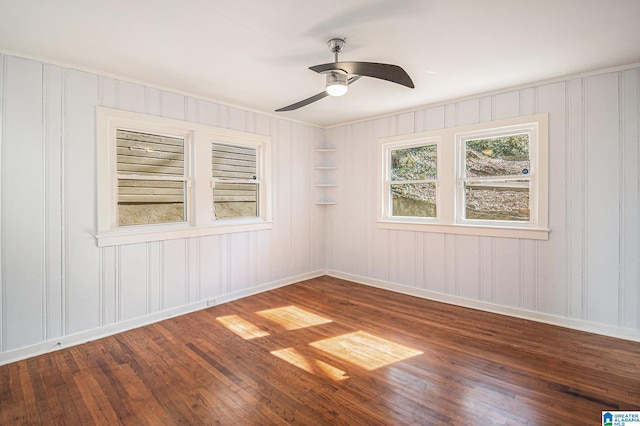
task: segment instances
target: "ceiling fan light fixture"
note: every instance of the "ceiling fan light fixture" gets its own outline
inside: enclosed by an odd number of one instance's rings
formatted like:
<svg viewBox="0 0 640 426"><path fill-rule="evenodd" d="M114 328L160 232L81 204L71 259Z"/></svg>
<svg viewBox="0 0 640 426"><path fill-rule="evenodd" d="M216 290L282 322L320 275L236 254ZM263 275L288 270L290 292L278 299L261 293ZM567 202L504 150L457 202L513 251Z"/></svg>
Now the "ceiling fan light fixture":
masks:
<svg viewBox="0 0 640 426"><path fill-rule="evenodd" d="M326 75L326 93L331 96L341 96L347 93L348 87L347 74L340 73L336 72L331 72Z"/></svg>

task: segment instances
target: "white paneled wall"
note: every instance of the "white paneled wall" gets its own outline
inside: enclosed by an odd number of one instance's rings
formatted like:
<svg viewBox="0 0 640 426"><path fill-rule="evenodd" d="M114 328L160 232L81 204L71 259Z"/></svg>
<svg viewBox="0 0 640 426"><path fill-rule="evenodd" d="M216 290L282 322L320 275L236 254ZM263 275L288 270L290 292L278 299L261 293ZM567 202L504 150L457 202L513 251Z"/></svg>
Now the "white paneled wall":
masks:
<svg viewBox="0 0 640 426"><path fill-rule="evenodd" d="M640 174L639 128L640 68L631 66L620 70L603 72L455 102L328 129L327 141L338 148L337 162L341 171L338 203L327 215L327 268L331 274L409 293L640 340ZM551 232L548 241L542 241L384 230L376 228L376 151L378 138L406 134L545 112L549 113L550 173L549 215Z"/></svg>
<svg viewBox="0 0 640 426"><path fill-rule="evenodd" d="M630 67L453 102L325 130L151 87L7 55L0 57L0 364L206 306L208 301L222 302L330 271L334 275L413 294L640 340L640 106L640 68ZM96 244L96 105L117 108L271 136L273 153L273 230L269 230L99 248ZM541 241L383 230L376 228L376 146L379 138L544 112L550 116L550 240ZM336 206L315 206L314 147L335 146Z"/></svg>
<svg viewBox="0 0 640 426"><path fill-rule="evenodd" d="M323 142L324 130L124 81L7 55L0 55L0 224L0 363L42 352L61 345L71 344L174 314L203 307L213 298L219 302L319 274L324 270L324 207L313 206L313 148ZM201 123L271 136L273 153L273 230L99 248L96 243L96 109L98 105Z"/></svg>

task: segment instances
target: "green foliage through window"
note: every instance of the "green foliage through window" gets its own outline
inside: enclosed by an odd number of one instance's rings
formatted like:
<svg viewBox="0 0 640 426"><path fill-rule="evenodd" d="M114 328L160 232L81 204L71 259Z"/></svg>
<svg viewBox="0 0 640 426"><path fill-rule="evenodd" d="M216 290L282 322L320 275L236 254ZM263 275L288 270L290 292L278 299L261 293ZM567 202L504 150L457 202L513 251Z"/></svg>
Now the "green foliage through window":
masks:
<svg viewBox="0 0 640 426"><path fill-rule="evenodd" d="M392 215L396 216L415 217L436 217L436 183L432 181L437 180L437 145L426 145L394 150L391 151L391 181L395 183L390 186L393 199ZM413 182L403 184L395 182Z"/></svg>

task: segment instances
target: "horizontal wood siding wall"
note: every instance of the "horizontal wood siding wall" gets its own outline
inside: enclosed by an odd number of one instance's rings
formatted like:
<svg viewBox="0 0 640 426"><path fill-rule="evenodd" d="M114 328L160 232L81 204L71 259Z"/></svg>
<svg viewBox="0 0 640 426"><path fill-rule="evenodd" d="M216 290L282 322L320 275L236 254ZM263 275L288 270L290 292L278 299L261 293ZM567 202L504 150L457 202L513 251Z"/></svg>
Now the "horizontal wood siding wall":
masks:
<svg viewBox="0 0 640 426"><path fill-rule="evenodd" d="M222 216L226 214L232 217L257 215L258 191L258 183L241 183L236 181L243 181L251 182L257 179L257 165L256 148L212 143L212 174L215 184L213 193L216 217L221 217L220 212L224 212ZM235 181L234 183L225 183L225 181Z"/></svg>
<svg viewBox="0 0 640 426"><path fill-rule="evenodd" d="M323 141L324 130L125 81L7 55L0 55L0 169L1 175L0 224L1 263L0 268L0 363L21 354L55 347L59 340L91 330L95 335L127 321L140 321L200 301L219 298L320 270L324 267L324 210L312 205L312 149ZM178 119L270 136L272 140L273 176L273 229L269 230L100 248L96 245L96 109L98 105Z"/></svg>
<svg viewBox="0 0 640 426"><path fill-rule="evenodd" d="M608 72L479 97L329 129L327 141L338 148L337 157L339 177L338 204L329 211L327 266L331 270L368 280L374 280L495 305L560 318L582 320L592 324L621 329L640 338L640 216L639 137L640 69L633 68L618 72ZM376 228L376 138L400 135L527 115L549 112L550 177L549 212L551 233L548 241L539 241L386 230Z"/></svg>

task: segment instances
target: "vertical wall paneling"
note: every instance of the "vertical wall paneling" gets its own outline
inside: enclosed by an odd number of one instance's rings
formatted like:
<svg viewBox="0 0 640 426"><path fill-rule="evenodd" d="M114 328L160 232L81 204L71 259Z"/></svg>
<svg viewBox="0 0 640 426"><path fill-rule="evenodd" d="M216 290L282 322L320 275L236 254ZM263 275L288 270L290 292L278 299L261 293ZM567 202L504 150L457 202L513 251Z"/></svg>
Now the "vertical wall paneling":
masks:
<svg viewBox="0 0 640 426"><path fill-rule="evenodd" d="M359 165L353 169L349 179L352 183L353 188L359 188L369 193L376 190L371 184L375 185L376 169L375 171L376 159L375 144L368 143L367 134L367 127L363 122L353 126L350 145L351 147L348 164ZM357 275L366 275L370 272L368 262L371 256L363 256L359 253L365 253L370 250L370 226L358 226L353 223L348 224L353 230L353 234L350 259L352 263L352 267ZM353 197L346 197L345 202L351 203L350 210L360 212L356 215L349 215L350 222L356 221L375 222L375 207L371 202L371 196L364 200ZM361 157L365 161L360 161Z"/></svg>
<svg viewBox="0 0 640 426"><path fill-rule="evenodd" d="M377 194L378 185L377 182L377 144L370 142L374 139L375 129L373 122L365 122L364 140L360 143L368 153L367 158L368 169L363 176L367 183L365 187L368 194ZM377 196L368 197L365 206L368 222L372 226L366 227L363 250L362 252L366 254L366 258L364 262L364 269L369 277L373 272L373 266L374 258L372 251L375 229L375 225L377 218Z"/></svg>
<svg viewBox="0 0 640 426"><path fill-rule="evenodd" d="M587 152L586 167L588 171L586 208L587 214L586 254L587 276L587 319L608 324L618 324L619 283L618 265L620 260L619 245L620 232L619 213L620 200L619 151L620 147L618 97L618 73L611 73L590 77L586 81L586 130L585 141Z"/></svg>
<svg viewBox="0 0 640 426"><path fill-rule="evenodd" d="M240 131L246 131L246 115L245 111L235 108L229 108L228 111L229 111L228 124L229 128Z"/></svg>
<svg viewBox="0 0 640 426"><path fill-rule="evenodd" d="M269 282L273 279L271 271L272 265L272 260L271 239L272 233L269 231L261 231L256 234L257 247L256 252L256 278L258 283L262 283Z"/></svg>
<svg viewBox="0 0 640 426"><path fill-rule="evenodd" d="M538 298L538 258L539 254L538 249L539 246L538 241L528 240L521 240L521 255L520 259L521 263L519 266L521 275L521 307L528 310L533 311L538 310L537 302Z"/></svg>
<svg viewBox="0 0 640 426"><path fill-rule="evenodd" d="M307 182L301 181L302 175L302 166L300 156L301 146L305 138L303 134L303 125L299 124L293 124L291 131L291 142L290 149L291 163L290 174L291 196L292 200L300 197L304 197L302 189ZM302 216L306 213L305 208L301 206L302 208L291 215L290 227L292 236L291 241L291 250L293 254L292 263L292 272L296 274L304 260L301 256L301 252L304 250L303 244L299 245L297 240L293 236L298 234L301 230L303 220ZM312 189L307 187L307 194Z"/></svg>
<svg viewBox="0 0 640 426"><path fill-rule="evenodd" d="M397 135L410 134L415 132L415 113L411 112L409 112L398 115L397 122Z"/></svg>
<svg viewBox="0 0 640 426"><path fill-rule="evenodd" d="M479 275L481 293L480 296L480 300L495 303L495 271L494 238L482 237L480 239L480 277Z"/></svg>
<svg viewBox="0 0 640 426"><path fill-rule="evenodd" d="M6 206L5 195L5 149L6 131L5 124L6 120L5 116L6 108L6 72L7 60L5 55L0 52L0 216L0 315L0 352L6 352L6 337L8 330L6 318L6 307L7 303L6 298L6 277L4 265L6 264L6 256L5 223L4 218Z"/></svg>
<svg viewBox="0 0 640 426"><path fill-rule="evenodd" d="M200 269L201 269L200 262L201 257L200 254L200 238L193 238L188 240L188 257L187 255L188 263L188 287L187 292L188 296L187 303L192 303L201 300L201 295Z"/></svg>
<svg viewBox="0 0 640 426"><path fill-rule="evenodd" d="M456 116L457 121L456 125L459 126L477 123L479 120L480 115L479 100L477 99L472 99L456 104L457 111Z"/></svg>
<svg viewBox="0 0 640 426"><path fill-rule="evenodd" d="M567 82L567 113L565 118L567 123L566 158L566 166L567 173L565 205L567 212L568 229L567 242L567 257L569 262L568 277L568 311L570 317L584 319L586 312L585 304L587 299L586 289L583 285L586 275L584 270L586 266L585 259L586 191L587 172L585 167L586 151L584 141L585 130L584 87L582 78Z"/></svg>
<svg viewBox="0 0 640 426"><path fill-rule="evenodd" d="M521 279L520 270L522 253L520 247L520 241L516 239L509 239L504 238L495 240L495 259L494 263L495 273L495 284L497 289L495 297L496 303L507 306L520 307L521 297Z"/></svg>
<svg viewBox="0 0 640 426"><path fill-rule="evenodd" d="M197 116L196 120L201 123L213 126L218 126L218 105L214 103L207 101L198 100L196 108L197 112Z"/></svg>
<svg viewBox="0 0 640 426"><path fill-rule="evenodd" d="M479 275L480 277L481 267L480 262L481 258L480 253L480 237L461 235L457 237L456 282L456 294L462 297L479 300L481 293Z"/></svg>
<svg viewBox="0 0 640 426"><path fill-rule="evenodd" d="M289 275L292 268L292 232L291 228L292 216L298 212L292 210L292 183L291 164L292 128L293 124L282 120L277 120L278 136L279 143L274 154L275 161L272 168L280 171L274 182L274 187L278 189L278 202L273 204L278 206L277 210L274 210L274 220L273 229L275 241L274 251L272 255L276 265L277 278L283 278Z"/></svg>
<svg viewBox="0 0 640 426"><path fill-rule="evenodd" d="M118 81L118 103L117 107L121 109L135 112L144 113L154 109L149 109L148 105L156 105L155 103L151 102L153 97L151 95L147 100L147 92L144 86L126 81ZM156 108L159 110L159 96L158 96Z"/></svg>
<svg viewBox="0 0 640 426"><path fill-rule="evenodd" d="M445 120L445 110L444 106L439 106L441 107L436 107L427 109L426 114L426 118L425 131L440 129L446 127Z"/></svg>
<svg viewBox="0 0 640 426"><path fill-rule="evenodd" d="M184 115L186 121L195 122L198 120L197 101L192 97L186 97L184 103L185 101L185 111Z"/></svg>
<svg viewBox="0 0 640 426"><path fill-rule="evenodd" d="M624 71L595 73L588 76L547 83L380 118L330 129L326 136L341 144L339 156L340 162L348 162L351 172L340 173L341 196L351 199L337 205L332 214L331 232L326 263L330 270L455 296L492 303L497 306L586 321L590 323L637 330L640 322L639 243L638 213L640 200L638 121L640 71L636 67ZM371 184L364 184L355 176L374 162L362 147L375 147L378 138L527 115L549 113L549 240L540 241L379 230L374 221L353 220L363 205L375 212L377 195L376 176L370 175ZM363 140L360 128L364 125L373 129ZM363 235L371 237L364 250L359 250Z"/></svg>
<svg viewBox="0 0 640 426"><path fill-rule="evenodd" d="M383 230L375 228L375 222L372 222L373 228L372 248L373 278L385 281L390 279L390 254L388 249L391 241L390 236L392 232L388 230ZM393 135L390 129L392 121L388 118L382 118L374 121L372 125L374 128L374 139L368 143L376 146L376 139ZM340 244L341 239L335 238L332 242L332 247ZM373 200L375 200L375 192L368 193L373 195ZM343 234L342 238L346 237Z"/></svg>
<svg viewBox="0 0 640 426"><path fill-rule="evenodd" d="M105 247L100 249L100 266L101 282L100 289L101 293L100 298L101 302L100 311L101 316L100 321L101 325L108 325L117 322L118 296L117 290L119 273L118 269L117 247Z"/></svg>
<svg viewBox="0 0 640 426"><path fill-rule="evenodd" d="M569 254L570 244L568 229L569 208L573 207L568 201L572 197L569 177L566 172L572 167L571 156L569 151L573 138L571 121L572 113L580 113L579 104L567 104L567 83L561 82L536 87L536 112L546 112L551 117L558 117L549 121L549 226L551 230L548 241L535 241L535 260L537 265L532 285L535 298L532 309L560 316L567 316L571 310L569 306L571 285L568 273L571 267ZM565 283L562 287L557 283ZM525 262L530 258L525 257ZM579 297L579 293L573 296Z"/></svg>
<svg viewBox="0 0 640 426"><path fill-rule="evenodd" d="M424 251L425 259L425 289L432 291L442 293L446 293L445 254L443 250L445 234L436 234L424 233L425 245Z"/></svg>
<svg viewBox="0 0 640 426"><path fill-rule="evenodd" d="M257 278L257 261L259 254L257 243L257 238L256 233L247 233L248 257L249 261L247 271L247 281L245 284L245 288L251 288L255 287L258 283Z"/></svg>
<svg viewBox="0 0 640 426"><path fill-rule="evenodd" d="M494 114L493 119L496 120L515 117L520 115L520 91L512 91L493 96L494 107Z"/></svg>
<svg viewBox="0 0 640 426"><path fill-rule="evenodd" d="M527 88L521 90L519 97L520 101L520 115L531 115L537 113L535 108L536 102L535 98L536 94L536 89L532 88Z"/></svg>
<svg viewBox="0 0 640 426"><path fill-rule="evenodd" d="M319 270L324 268L324 222L325 208L309 208L309 224L310 228L309 232L312 237L309 241L310 261L312 264L311 270ZM316 156L315 148L326 146L324 134L319 132L314 128L309 128L309 139L308 144L310 151L306 159L309 169L313 169ZM308 177L309 192L315 183L316 175L310 174Z"/></svg>
<svg viewBox="0 0 640 426"><path fill-rule="evenodd" d="M508 307L640 332L640 150L639 145L640 71L637 67L529 87L355 123L326 130L189 97L148 86L0 54L0 358L37 344L49 348L66 336L95 330L170 310L323 269ZM272 138L273 228L269 230L101 248L96 246L96 171L95 108L100 105L268 135ZM377 138L531 114L548 112L550 145L549 241L536 241L383 230L376 228ZM337 205L313 206L315 147L335 146Z"/></svg>
<svg viewBox="0 0 640 426"><path fill-rule="evenodd" d="M491 96L486 96L479 99L479 122L486 122L491 121L494 115L493 108L493 100Z"/></svg>
<svg viewBox="0 0 640 426"><path fill-rule="evenodd" d="M458 235L446 234L444 236L444 243L441 249L445 254L444 258L445 286L445 292L448 294L457 295L458 293L458 247Z"/></svg>
<svg viewBox="0 0 640 426"><path fill-rule="evenodd" d="M640 256L640 108L640 69L632 69L622 73L620 82L621 134L622 142L620 151L621 207L620 213L621 229L621 282L620 303L621 309L619 323L623 327L640 329L640 272L638 260Z"/></svg>
<svg viewBox="0 0 640 426"><path fill-rule="evenodd" d="M170 309L187 303L187 242L183 239L175 239L161 242L162 248L162 309Z"/></svg>
<svg viewBox="0 0 640 426"><path fill-rule="evenodd" d="M161 90L151 87L146 86L142 87L137 87L138 90L142 89L144 92L144 113L152 115L161 116L162 114L163 98Z"/></svg>
<svg viewBox="0 0 640 426"><path fill-rule="evenodd" d="M62 123L63 119L62 96L62 68L45 64L44 93L43 99L45 103L44 118L45 133L44 138L45 151L44 178L45 207L44 222L45 254L45 278L43 283L46 296L45 339L54 339L63 335L62 310L62 267L60 259L62 258L62 203L61 182L63 161L62 152Z"/></svg>
<svg viewBox="0 0 640 426"><path fill-rule="evenodd" d="M180 120L184 120L186 111L185 102L185 97L182 95L164 91L161 92L160 100L161 104L160 115L164 117L176 119Z"/></svg>
<svg viewBox="0 0 640 426"><path fill-rule="evenodd" d="M118 300L119 314L118 321L121 321L141 317L147 313L147 306L148 294L147 283L148 277L147 250L146 243L119 246Z"/></svg>
<svg viewBox="0 0 640 426"><path fill-rule="evenodd" d="M248 264L249 260L247 252L248 247L246 233L236 233L228 235L230 257L234 262L230 263L229 276L229 283L231 292L246 288Z"/></svg>
<svg viewBox="0 0 640 426"><path fill-rule="evenodd" d="M406 285L415 285L416 281L416 270L417 254L415 237L414 232L402 231L396 231L392 232L394 244L393 254L389 257L394 260L394 265L390 266L395 272L395 277L394 281Z"/></svg>
<svg viewBox="0 0 640 426"><path fill-rule="evenodd" d="M361 207L361 200L356 197L349 195L358 190L358 175L363 173L362 151L358 151L358 146L353 142L354 132L354 126L348 126L342 134L343 138L340 145L342 152L341 160L338 165L339 173L339 182L345 182L339 188L340 195L339 201L343 207L337 211L339 214L339 218L336 224L340 232L348 232L347 230L356 228L354 221L362 220L360 216L347 213L358 211ZM354 259L361 257L355 252L356 248L354 238L347 244L343 245L340 257L343 264L353 267L354 263L361 263Z"/></svg>
<svg viewBox="0 0 640 426"><path fill-rule="evenodd" d="M99 76L99 96L99 103L103 106L112 108L116 108L118 104L118 83L115 79L103 76ZM56 97L56 101L60 102L61 97Z"/></svg>
<svg viewBox="0 0 640 426"><path fill-rule="evenodd" d="M94 330L206 300L325 268L325 210L312 208L309 190L312 180L312 148L326 137L324 130L177 94L143 85L0 54L0 118L2 191L1 222L2 262L0 266L0 355L34 344ZM102 248L96 247L96 169L95 110L98 105L197 122L272 136L272 185L274 220L273 230Z"/></svg>
<svg viewBox="0 0 640 426"><path fill-rule="evenodd" d="M148 271L147 272L148 287L147 294L148 295L147 306L148 313L152 313L160 311L162 308L162 295L161 291L162 285L162 257L161 242L151 242L146 244L147 252L146 254Z"/></svg>
<svg viewBox="0 0 640 426"><path fill-rule="evenodd" d="M230 235L224 234L220 236L218 243L219 245L218 250L219 256L218 261L219 265L218 268L220 272L220 284L221 294L226 294L231 292L232 290L230 283L232 261L230 253L231 252L230 239Z"/></svg>
<svg viewBox="0 0 640 426"><path fill-rule="evenodd" d="M99 281L99 255L94 236L96 228L96 182L95 169L96 157L95 132L95 106L98 100L98 79L96 75L70 70L66 70L65 103L65 179L64 183L66 232L67 244L66 273L68 301L68 333L74 333L98 327L99 323L99 290L95 284Z"/></svg>
<svg viewBox="0 0 640 426"><path fill-rule="evenodd" d="M213 298L221 294L221 290L219 287L220 280L218 247L219 249L218 236L208 236L199 238L200 249L199 252L199 258L200 294L201 299L206 300Z"/></svg>
<svg viewBox="0 0 640 426"><path fill-rule="evenodd" d="M3 248L3 278L6 282L3 293L6 302L2 308L8 327L6 335L7 350L38 342L44 338L43 317L43 307L44 303L43 284L45 266L44 255L44 194L43 91L43 66L39 62L9 57L5 68L6 90L4 94L6 100L3 124L3 189L3 215L2 232L4 243Z"/></svg>

